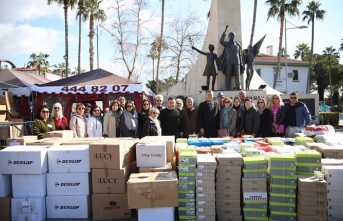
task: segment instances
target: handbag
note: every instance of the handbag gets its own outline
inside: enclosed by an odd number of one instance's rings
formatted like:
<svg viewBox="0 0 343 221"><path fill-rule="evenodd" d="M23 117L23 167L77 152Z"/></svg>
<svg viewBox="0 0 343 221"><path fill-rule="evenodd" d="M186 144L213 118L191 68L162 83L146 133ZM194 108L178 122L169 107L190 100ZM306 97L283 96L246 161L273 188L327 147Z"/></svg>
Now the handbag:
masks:
<svg viewBox="0 0 343 221"><path fill-rule="evenodd" d="M218 130L218 137L222 138L223 137L228 137L229 136L229 132L228 129L224 128L222 128Z"/></svg>

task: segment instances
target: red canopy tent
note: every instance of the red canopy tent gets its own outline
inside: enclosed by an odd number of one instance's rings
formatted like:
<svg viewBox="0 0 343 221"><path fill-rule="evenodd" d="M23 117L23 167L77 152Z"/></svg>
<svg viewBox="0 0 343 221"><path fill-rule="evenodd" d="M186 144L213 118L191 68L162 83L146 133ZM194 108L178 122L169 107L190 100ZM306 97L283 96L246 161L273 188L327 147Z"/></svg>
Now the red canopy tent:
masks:
<svg viewBox="0 0 343 221"><path fill-rule="evenodd" d="M102 69L97 69L92 71L91 71L59 80L44 84L31 86L31 89L35 97L35 101L34 105L36 115L38 110L44 103L48 103L49 107L52 107L53 103L60 102L64 108L64 115L69 119L72 109L72 103L82 103L89 102L94 104L97 101L103 101L103 109L109 106L110 101L116 99L120 96L125 96L127 100L133 100L137 110L139 112L141 100L145 98L152 100L154 96L154 93L142 83L136 83L132 81L109 72Z"/></svg>

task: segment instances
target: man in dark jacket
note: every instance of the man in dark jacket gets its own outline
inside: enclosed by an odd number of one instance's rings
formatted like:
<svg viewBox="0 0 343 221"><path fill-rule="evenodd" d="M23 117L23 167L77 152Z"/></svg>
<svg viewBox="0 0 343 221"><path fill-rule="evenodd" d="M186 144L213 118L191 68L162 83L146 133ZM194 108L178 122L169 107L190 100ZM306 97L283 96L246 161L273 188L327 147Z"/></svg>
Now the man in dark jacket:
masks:
<svg viewBox="0 0 343 221"><path fill-rule="evenodd" d="M190 134L198 134L199 129L198 122L198 109L195 109L193 105L194 103L193 98L189 97L186 100L186 108L185 108L181 110L181 114L183 125L184 138L188 138Z"/></svg>
<svg viewBox="0 0 343 221"><path fill-rule="evenodd" d="M311 114L308 109L306 105L306 104L303 103L298 101L298 97L297 93L293 92L290 95L290 102L285 104L285 111L286 109L284 125L286 129L288 126L295 126L300 127L306 125L311 125Z"/></svg>
<svg viewBox="0 0 343 221"><path fill-rule="evenodd" d="M221 109L219 104L215 101L213 101L213 91L211 90L207 90L206 93L206 101L200 103L198 112L199 120L200 136L203 136L208 138L212 137L218 137L218 131L220 127L220 113Z"/></svg>
<svg viewBox="0 0 343 221"><path fill-rule="evenodd" d="M243 134L243 132L247 135L251 135L255 137L259 134L260 118L260 116L256 109L253 105L253 102L251 98L250 97L246 97L244 105L245 105L245 110L243 111L242 122L240 129L240 133L239 135Z"/></svg>
<svg viewBox="0 0 343 221"><path fill-rule="evenodd" d="M176 139L183 136L182 126L181 115L180 111L175 107L175 98L173 97L169 97L168 100L168 106L162 110L160 112L159 119L161 123L162 135L165 136L175 136L175 140Z"/></svg>

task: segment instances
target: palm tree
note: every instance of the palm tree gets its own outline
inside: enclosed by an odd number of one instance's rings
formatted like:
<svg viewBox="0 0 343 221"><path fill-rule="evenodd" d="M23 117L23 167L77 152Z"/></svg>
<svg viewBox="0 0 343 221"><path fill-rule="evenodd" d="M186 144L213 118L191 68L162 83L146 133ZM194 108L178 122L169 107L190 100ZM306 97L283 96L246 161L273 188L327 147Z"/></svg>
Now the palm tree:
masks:
<svg viewBox="0 0 343 221"><path fill-rule="evenodd" d="M52 72L59 73L61 76L62 79L64 75L65 76L66 71L65 62L62 62L54 66L57 68Z"/></svg>
<svg viewBox="0 0 343 221"><path fill-rule="evenodd" d="M330 94L330 104L332 107L332 96L333 92L332 90L331 73L332 65L334 61L340 58L340 56L338 52L332 46L330 47L326 47L325 51L324 49L323 52L323 57L326 61L329 67L329 76Z"/></svg>
<svg viewBox="0 0 343 221"><path fill-rule="evenodd" d="M68 58L69 60L68 51L68 18L67 14L68 10L68 6L69 6L73 9L77 1L78 0L47 0L48 5L52 4L54 2L58 3L59 5L63 5L64 13L65 31L65 55L63 56L66 56L66 70L68 70L68 64L69 66ZM66 77L68 77L68 73L66 73Z"/></svg>
<svg viewBox="0 0 343 221"><path fill-rule="evenodd" d="M78 52L78 68L77 73L80 74L81 70L81 39L82 31L81 27L82 21L82 15L83 7L85 0L78 0L78 10L76 15L76 19L77 17L79 21L79 35Z"/></svg>
<svg viewBox="0 0 343 221"><path fill-rule="evenodd" d="M297 50L295 51L294 55L293 55L295 59L298 59L300 57L302 61L307 60L308 58L309 52L310 54L310 49L307 43L305 44L306 43L301 43L296 46Z"/></svg>
<svg viewBox="0 0 343 221"><path fill-rule="evenodd" d="M343 41L340 45L340 46L339 50L342 51L343 51ZM342 38L341 40L343 40Z"/></svg>
<svg viewBox="0 0 343 221"><path fill-rule="evenodd" d="M90 70L93 70L94 54L94 49L93 40L95 31L94 30L94 21L98 21L102 22L106 20L108 18L107 17L104 10L100 9L99 6L102 1L94 0L86 0L84 4L83 17L84 21L88 20L89 18L89 52Z"/></svg>
<svg viewBox="0 0 343 221"><path fill-rule="evenodd" d="M34 53L31 54L29 58L32 60L28 62L28 66L31 67L32 67L36 66L38 69L38 75L41 75L41 71L44 77L46 77L45 75L49 66L49 62L46 59L50 56L47 54L43 54L41 51L38 55Z"/></svg>
<svg viewBox="0 0 343 221"><path fill-rule="evenodd" d="M162 48L162 44L159 44L158 47L158 55L157 60L156 77L156 93L159 93L159 75L160 61ZM164 21L164 5L165 1L164 0L160 0L162 1L161 21L161 27L160 38L163 42L163 37Z"/></svg>
<svg viewBox="0 0 343 221"><path fill-rule="evenodd" d="M304 16L302 20L304 21L308 20L307 21L308 24L312 23L312 32L311 45L311 49L309 63L308 71L307 86L307 92L309 91L310 87L310 75L312 67L312 62L314 39L314 20L317 19L323 20L326 12L327 11L319 9L319 8L321 5L321 3L313 1L312 1L306 6L307 8L308 9L302 12L303 16Z"/></svg>
<svg viewBox="0 0 343 221"><path fill-rule="evenodd" d="M254 32L256 20L257 4L257 0L254 0L254 8L253 19L252 28L250 41L250 45L254 44L253 43Z"/></svg>
<svg viewBox="0 0 343 221"><path fill-rule="evenodd" d="M265 4L269 4L271 6L268 10L268 16L267 21L271 17L275 17L275 15L280 22L280 32L279 41L278 56L276 72L275 71L274 78L273 87L275 90L279 71L280 71L280 62L282 45L283 35L285 17L285 13L288 13L289 16L292 16L299 15L299 11L298 7L302 2L302 0L292 0L288 3L286 3L286 0L267 0Z"/></svg>

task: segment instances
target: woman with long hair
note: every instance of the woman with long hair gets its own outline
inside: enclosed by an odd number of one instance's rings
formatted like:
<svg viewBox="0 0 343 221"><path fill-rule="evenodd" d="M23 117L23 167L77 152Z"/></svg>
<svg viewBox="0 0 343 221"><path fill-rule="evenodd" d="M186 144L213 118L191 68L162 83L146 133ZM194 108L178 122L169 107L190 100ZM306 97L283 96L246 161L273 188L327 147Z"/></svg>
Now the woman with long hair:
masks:
<svg viewBox="0 0 343 221"><path fill-rule="evenodd" d="M49 109L47 105L43 105L39 110L38 114L36 118L33 123L33 135L37 135L38 137L38 139L42 139L42 133L46 133L47 132L56 130L55 124L53 120L49 117Z"/></svg>
<svg viewBox="0 0 343 221"><path fill-rule="evenodd" d="M125 108L124 108L123 112L120 117L120 123L121 133L122 137L138 137L138 116L136 111L135 110L135 106L133 101L132 100L128 100L125 104Z"/></svg>
<svg viewBox="0 0 343 221"><path fill-rule="evenodd" d="M239 97L234 97L233 102L233 109L236 110L237 115L236 122L235 132L236 136L240 137L240 133L239 129L241 125L242 121L242 117L243 113L242 113L243 111L241 107L241 101Z"/></svg>
<svg viewBox="0 0 343 221"><path fill-rule="evenodd" d="M266 102L263 98L259 98L257 102L257 109L260 115L260 123L259 136L262 137L270 137L274 135L273 131L272 130L272 113L269 108L267 108Z"/></svg>
<svg viewBox="0 0 343 221"><path fill-rule="evenodd" d="M120 137L120 129L119 125L120 119L119 104L118 100L113 100L110 105L110 108L109 112L106 113L104 117L104 137Z"/></svg>
<svg viewBox="0 0 343 221"><path fill-rule="evenodd" d="M269 105L269 109L270 109L273 115L272 128L276 136L283 136L285 131L284 123L285 115L285 107L281 97L279 94L275 94L271 96L271 100Z"/></svg>
<svg viewBox="0 0 343 221"><path fill-rule="evenodd" d="M82 103L77 103L76 106L76 113L74 113L71 117L69 125L70 125L70 129L71 131L72 129L74 138L80 138L87 137L87 133L86 120L84 114L86 106Z"/></svg>
<svg viewBox="0 0 343 221"><path fill-rule="evenodd" d="M232 105L232 101L229 97L225 97L223 100L223 104L224 106L221 111L220 116L220 129L227 129L229 137L230 136L236 136L236 129L237 113L235 109L233 109Z"/></svg>
<svg viewBox="0 0 343 221"><path fill-rule="evenodd" d="M149 117L149 111L151 107L151 104L149 100L147 99L143 99L143 101L141 103L140 113L138 113L138 134L139 138L142 138L142 130L144 123Z"/></svg>
<svg viewBox="0 0 343 221"><path fill-rule="evenodd" d="M56 130L69 130L68 122L67 118L63 116L63 114L62 105L60 103L56 103L53 105L52 118L54 121L56 128Z"/></svg>
<svg viewBox="0 0 343 221"><path fill-rule="evenodd" d="M103 135L103 119L101 115L101 110L100 106L96 105L93 105L91 109L91 116L88 121L87 124L87 131L88 137L102 137Z"/></svg>

